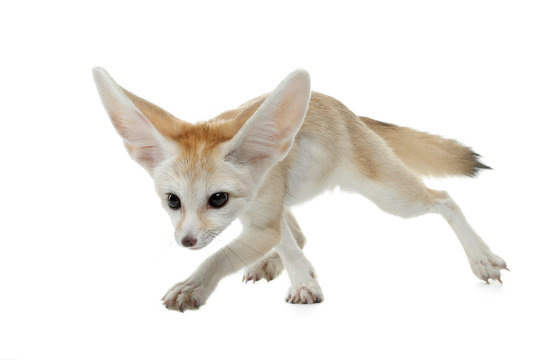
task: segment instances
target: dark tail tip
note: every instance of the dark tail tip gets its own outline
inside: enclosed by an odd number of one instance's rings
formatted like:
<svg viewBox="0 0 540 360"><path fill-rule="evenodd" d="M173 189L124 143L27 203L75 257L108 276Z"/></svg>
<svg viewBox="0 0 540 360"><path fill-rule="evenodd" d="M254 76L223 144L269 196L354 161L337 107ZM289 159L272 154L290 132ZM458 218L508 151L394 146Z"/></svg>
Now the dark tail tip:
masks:
<svg viewBox="0 0 540 360"><path fill-rule="evenodd" d="M480 161L481 155L475 152L471 152L472 158L472 168L469 174L470 177L474 177L477 176L480 171L485 170L493 170L492 168L486 165Z"/></svg>

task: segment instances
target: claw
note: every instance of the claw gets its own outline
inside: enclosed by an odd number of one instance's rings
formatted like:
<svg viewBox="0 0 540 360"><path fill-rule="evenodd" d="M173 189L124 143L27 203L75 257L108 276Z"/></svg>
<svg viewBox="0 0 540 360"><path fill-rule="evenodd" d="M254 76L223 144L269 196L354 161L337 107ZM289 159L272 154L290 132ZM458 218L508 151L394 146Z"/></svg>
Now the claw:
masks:
<svg viewBox="0 0 540 360"><path fill-rule="evenodd" d="M183 304L180 304L179 306L179 310L182 314L184 311L184 309Z"/></svg>
<svg viewBox="0 0 540 360"><path fill-rule="evenodd" d="M496 276L496 282L497 280L500 284L504 284L503 283L501 279L500 276Z"/></svg>

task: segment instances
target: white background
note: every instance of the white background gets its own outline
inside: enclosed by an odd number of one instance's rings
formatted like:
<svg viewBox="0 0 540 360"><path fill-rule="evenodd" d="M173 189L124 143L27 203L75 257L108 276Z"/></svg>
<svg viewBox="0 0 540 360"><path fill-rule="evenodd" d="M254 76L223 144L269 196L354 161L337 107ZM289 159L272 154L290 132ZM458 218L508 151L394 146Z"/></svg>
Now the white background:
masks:
<svg viewBox="0 0 540 360"><path fill-rule="evenodd" d="M0 9L0 157L2 170L0 192L0 359L271 359L343 359L539 359L539 315L538 146L540 83L540 14L532 1L377 1L370 2L230 1L72 2L36 1L1 2ZM314 306L290 305L283 302L289 283L286 275L270 283L241 284L241 272L223 280L202 309L182 314L164 309L159 299L172 284L187 277L202 259L220 247L219 242L196 253L173 245L172 228L144 170L129 158L101 106L91 76L92 66L104 66L120 84L190 122L207 119L275 87L289 71L303 67L311 72L313 89L336 97L358 114L455 138L474 147L495 170L483 173L476 179L426 180L430 186L449 191L494 252L505 258L512 272L503 272L504 285L485 285L473 276L457 239L443 220L434 214L406 221L383 213L361 196L333 191L295 209L308 241L305 251L317 270L327 300ZM232 240L236 228L223 236Z"/></svg>

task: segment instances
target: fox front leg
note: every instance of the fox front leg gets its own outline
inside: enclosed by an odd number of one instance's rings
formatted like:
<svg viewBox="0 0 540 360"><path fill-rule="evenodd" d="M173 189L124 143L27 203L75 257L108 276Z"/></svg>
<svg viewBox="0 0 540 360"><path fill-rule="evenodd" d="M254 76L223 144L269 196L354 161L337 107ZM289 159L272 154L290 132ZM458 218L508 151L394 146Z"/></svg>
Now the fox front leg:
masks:
<svg viewBox="0 0 540 360"><path fill-rule="evenodd" d="M205 304L208 298L214 290L221 278L235 272L260 258L280 242L280 232L279 227L271 227L259 228L255 226L248 226L238 238L219 250L214 254L205 260L189 278L174 285L165 295L162 299L163 303L168 309L182 311L196 309Z"/></svg>

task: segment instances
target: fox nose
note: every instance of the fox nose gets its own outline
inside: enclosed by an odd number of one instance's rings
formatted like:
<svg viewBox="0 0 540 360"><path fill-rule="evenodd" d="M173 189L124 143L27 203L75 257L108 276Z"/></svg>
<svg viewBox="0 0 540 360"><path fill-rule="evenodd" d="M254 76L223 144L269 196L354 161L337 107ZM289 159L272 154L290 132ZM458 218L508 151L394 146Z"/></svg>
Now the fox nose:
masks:
<svg viewBox="0 0 540 360"><path fill-rule="evenodd" d="M192 247L197 243L197 239L194 237L190 235L186 235L181 241L181 244L185 247Z"/></svg>

